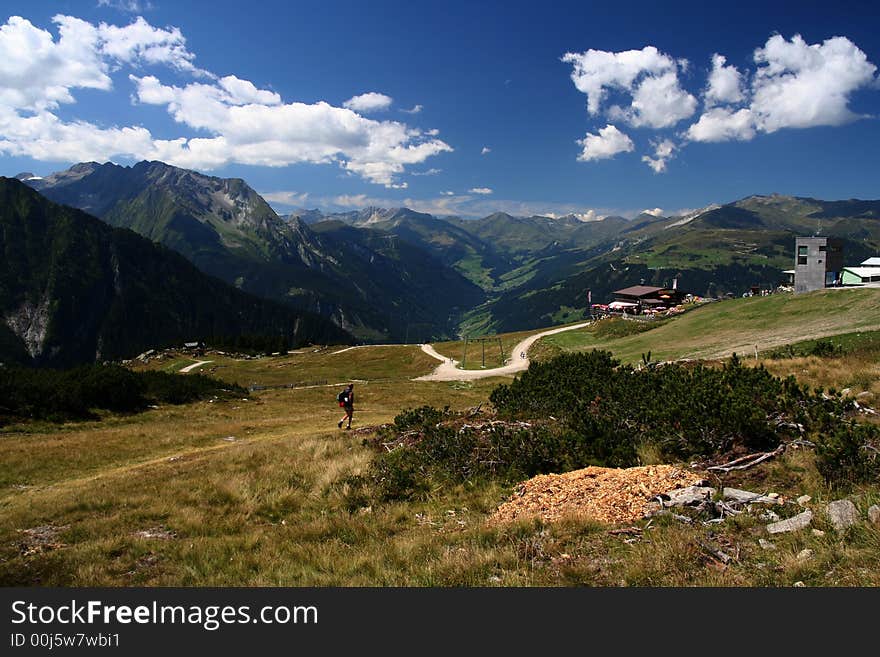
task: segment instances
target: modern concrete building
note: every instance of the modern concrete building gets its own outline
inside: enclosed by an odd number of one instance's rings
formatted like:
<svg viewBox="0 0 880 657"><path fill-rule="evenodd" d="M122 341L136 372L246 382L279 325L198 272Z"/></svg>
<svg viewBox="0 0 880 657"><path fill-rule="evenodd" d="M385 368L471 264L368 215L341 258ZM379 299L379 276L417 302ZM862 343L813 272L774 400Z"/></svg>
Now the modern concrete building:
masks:
<svg viewBox="0 0 880 657"><path fill-rule="evenodd" d="M796 293L816 290L841 283L841 273L843 269L843 243L841 239L828 237L796 237L795 273L794 280Z"/></svg>

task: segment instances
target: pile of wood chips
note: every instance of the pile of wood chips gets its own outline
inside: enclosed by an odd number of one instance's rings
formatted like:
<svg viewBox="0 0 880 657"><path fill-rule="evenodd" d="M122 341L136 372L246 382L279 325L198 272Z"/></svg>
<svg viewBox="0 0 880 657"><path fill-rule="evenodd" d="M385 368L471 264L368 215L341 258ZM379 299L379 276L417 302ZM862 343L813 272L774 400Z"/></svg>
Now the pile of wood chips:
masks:
<svg viewBox="0 0 880 657"><path fill-rule="evenodd" d="M656 465L621 469L590 466L586 468L562 474L539 475L521 484L512 498L501 505L489 519L489 523L505 523L524 518L539 517L545 521L553 521L565 516L584 516L601 522L614 523L632 522L644 517L651 508L651 500L659 495L675 489L697 484L704 478L700 475L667 465Z"/></svg>

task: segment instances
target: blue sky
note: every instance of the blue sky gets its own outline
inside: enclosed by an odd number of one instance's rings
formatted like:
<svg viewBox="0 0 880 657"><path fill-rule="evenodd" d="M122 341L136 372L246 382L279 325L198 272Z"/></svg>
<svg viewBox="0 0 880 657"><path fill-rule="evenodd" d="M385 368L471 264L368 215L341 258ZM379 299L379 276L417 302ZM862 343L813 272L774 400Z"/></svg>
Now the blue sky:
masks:
<svg viewBox="0 0 880 657"><path fill-rule="evenodd" d="M468 2L172 2L137 0L6 1L0 21L0 176L29 171L41 176L86 159L130 164L142 159L158 159L213 175L243 177L281 212L295 206L338 210L371 205L411 207L440 214L483 215L498 210L519 214L633 215L647 209L668 214L756 194L781 193L829 199L880 198L877 148L880 143L880 11L868 2L718 3Z"/></svg>

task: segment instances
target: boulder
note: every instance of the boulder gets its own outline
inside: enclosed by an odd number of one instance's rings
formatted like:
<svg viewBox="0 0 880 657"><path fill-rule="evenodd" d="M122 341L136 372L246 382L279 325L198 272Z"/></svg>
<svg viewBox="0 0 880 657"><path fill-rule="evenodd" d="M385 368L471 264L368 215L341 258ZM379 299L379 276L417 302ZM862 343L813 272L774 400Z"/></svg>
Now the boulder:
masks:
<svg viewBox="0 0 880 657"><path fill-rule="evenodd" d="M779 503L778 497L766 496L762 494L729 487L724 487L723 492L724 499L739 503L754 503L775 504Z"/></svg>
<svg viewBox="0 0 880 657"><path fill-rule="evenodd" d="M803 529L810 525L813 516L812 511L807 510L799 514L790 518L776 522L767 525L767 531L772 534L789 532Z"/></svg>
<svg viewBox="0 0 880 657"><path fill-rule="evenodd" d="M675 489L666 493L664 497L670 498L664 501L663 506L696 506L703 502L710 500L715 493L715 489L711 487L697 486L690 486L682 488Z"/></svg>
<svg viewBox="0 0 880 657"><path fill-rule="evenodd" d="M847 499L832 501L826 506L826 513L831 523L837 531L842 531L858 522L859 518L859 512L853 502Z"/></svg>
<svg viewBox="0 0 880 657"><path fill-rule="evenodd" d="M880 505L874 505L870 506L867 513L869 521L876 526L880 526Z"/></svg>

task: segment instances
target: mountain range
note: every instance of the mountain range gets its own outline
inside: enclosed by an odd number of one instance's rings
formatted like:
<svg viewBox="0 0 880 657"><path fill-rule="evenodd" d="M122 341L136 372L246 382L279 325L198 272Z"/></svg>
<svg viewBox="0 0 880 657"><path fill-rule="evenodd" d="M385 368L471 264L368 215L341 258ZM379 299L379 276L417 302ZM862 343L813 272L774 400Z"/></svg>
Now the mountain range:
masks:
<svg viewBox="0 0 880 657"><path fill-rule="evenodd" d="M68 170L42 179L28 178L25 182L53 201L81 209L116 227L129 228L182 254L200 269L243 290L299 309L321 314L365 341L398 341L452 336L462 312L486 299L483 291L455 270L440 263L429 253L422 253L404 241L378 232L350 231L346 225L325 226L318 232L296 217L282 218L242 179L222 179L156 162L141 162L131 167L93 163L81 163Z"/></svg>
<svg viewBox="0 0 880 657"><path fill-rule="evenodd" d="M584 317L589 289L594 302L608 300L615 289L641 283L667 285L676 277L680 288L701 296L740 294L752 285L775 286L793 265L795 236L818 233L842 237L848 265L880 252L880 201L849 200L831 201L777 195L755 196L677 216L640 215L631 220L614 215L586 222L573 215L518 217L499 212L479 219L438 217L404 208L370 208L333 214L306 208L281 217L243 180L214 178L157 162L141 162L131 167L87 162L40 180L23 173L27 183L52 200L88 211L111 225L129 228L180 253L202 270L250 293L324 316L362 341L415 342L539 327Z"/></svg>
<svg viewBox="0 0 880 657"><path fill-rule="evenodd" d="M325 318L250 295L204 273L179 254L127 230L115 228L79 210L53 203L16 179L0 178L0 362L63 367L94 361L129 358L151 347L178 346L184 341L226 341L239 336L276 336L288 347L310 343L350 343L353 337Z"/></svg>

